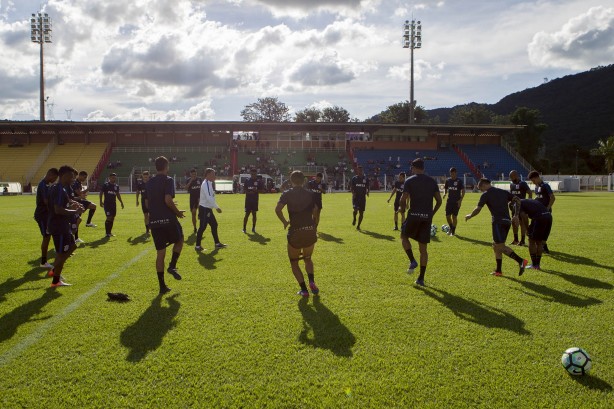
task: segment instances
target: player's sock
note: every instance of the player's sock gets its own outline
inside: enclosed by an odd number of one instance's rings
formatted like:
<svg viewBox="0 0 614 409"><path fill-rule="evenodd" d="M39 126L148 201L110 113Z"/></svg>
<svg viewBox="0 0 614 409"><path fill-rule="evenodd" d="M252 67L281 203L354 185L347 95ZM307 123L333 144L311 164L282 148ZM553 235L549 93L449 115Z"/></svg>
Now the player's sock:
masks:
<svg viewBox="0 0 614 409"><path fill-rule="evenodd" d="M307 287L304 281L299 283L301 290L302 291L308 292Z"/></svg>
<svg viewBox="0 0 614 409"><path fill-rule="evenodd" d="M57 275L56 277L55 273L52 280L52 284L56 284L59 283L61 276L62 275Z"/></svg>
<svg viewBox="0 0 614 409"><path fill-rule="evenodd" d="M419 276L417 280L419 281L423 281L424 279L425 274L427 266L422 266L421 264L420 269L420 271Z"/></svg>
<svg viewBox="0 0 614 409"><path fill-rule="evenodd" d="M416 261L416 259L414 257L412 249L411 248L406 250L405 251L409 259L412 263Z"/></svg>
<svg viewBox="0 0 614 409"><path fill-rule="evenodd" d="M398 223L395 223L395 230L398 230Z"/></svg>
<svg viewBox="0 0 614 409"><path fill-rule="evenodd" d="M159 283L160 289L162 289L166 287L165 281L164 278L164 272L157 272L157 275Z"/></svg>
<svg viewBox="0 0 614 409"><path fill-rule="evenodd" d="M112 231L113 226L114 224L114 220L110 221L109 233L113 232Z"/></svg>
<svg viewBox="0 0 614 409"><path fill-rule="evenodd" d="M77 240L79 239L78 229L76 229L74 233L74 237L76 241Z"/></svg>
<svg viewBox="0 0 614 409"><path fill-rule="evenodd" d="M149 233L150 228L149 225L150 224L145 224L146 229L146 233Z"/></svg>
<svg viewBox="0 0 614 409"><path fill-rule="evenodd" d="M523 259L514 252L512 250L512 253L508 256L513 259L520 264L521 263L523 262Z"/></svg>
<svg viewBox="0 0 614 409"><path fill-rule="evenodd" d="M518 234L516 233L514 233L514 242L518 242Z"/></svg>
<svg viewBox="0 0 614 409"><path fill-rule="evenodd" d="M496 259L496 270L494 271L501 272L502 266L502 259Z"/></svg>
<svg viewBox="0 0 614 409"><path fill-rule="evenodd" d="M311 283L313 283L315 280L313 272L312 274L307 273L309 274L307 274L308 276L308 281Z"/></svg>
<svg viewBox="0 0 614 409"><path fill-rule="evenodd" d="M87 220L87 224L91 224L91 221L93 216L95 212L95 209L90 209L89 211Z"/></svg>
<svg viewBox="0 0 614 409"><path fill-rule="evenodd" d="M47 263L47 258L44 254L41 258L41 264L43 265Z"/></svg>
<svg viewBox="0 0 614 409"><path fill-rule="evenodd" d="M533 264L537 264L535 265L540 266L541 258L542 256L541 255L539 256L536 255L535 260L536 258L536 263Z"/></svg>
<svg viewBox="0 0 614 409"><path fill-rule="evenodd" d="M169 264L169 268L176 268L176 265L180 254L179 252L175 252L173 251L171 260Z"/></svg>
<svg viewBox="0 0 614 409"><path fill-rule="evenodd" d="M524 233L521 237L521 242L524 243L525 243L525 237Z"/></svg>
<svg viewBox="0 0 614 409"><path fill-rule="evenodd" d="M455 234L456 225L451 225L450 227L452 234Z"/></svg>
<svg viewBox="0 0 614 409"><path fill-rule="evenodd" d="M110 234L110 223L107 219L105 222L105 230L107 235Z"/></svg>
<svg viewBox="0 0 614 409"><path fill-rule="evenodd" d="M532 265L537 265L536 258L536 254L532 253L530 255Z"/></svg>

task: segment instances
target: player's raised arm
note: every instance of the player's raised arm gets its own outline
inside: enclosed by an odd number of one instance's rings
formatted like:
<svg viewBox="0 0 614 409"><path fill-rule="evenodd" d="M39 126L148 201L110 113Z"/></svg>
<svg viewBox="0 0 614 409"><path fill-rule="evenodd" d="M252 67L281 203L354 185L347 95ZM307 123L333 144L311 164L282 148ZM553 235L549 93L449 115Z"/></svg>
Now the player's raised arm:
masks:
<svg viewBox="0 0 614 409"><path fill-rule="evenodd" d="M473 211L469 214L465 216L465 220L467 221L472 218L476 216L481 212L482 208L481 206L476 206Z"/></svg>

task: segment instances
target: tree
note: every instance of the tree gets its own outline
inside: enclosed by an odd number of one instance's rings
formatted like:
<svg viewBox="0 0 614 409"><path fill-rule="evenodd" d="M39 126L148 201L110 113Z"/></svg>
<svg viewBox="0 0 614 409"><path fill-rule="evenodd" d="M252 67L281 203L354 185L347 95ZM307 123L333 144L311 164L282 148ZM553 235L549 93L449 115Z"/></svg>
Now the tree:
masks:
<svg viewBox="0 0 614 409"><path fill-rule="evenodd" d="M603 156L605 160L605 166L608 173L612 173L614 169L614 135L609 136L607 140L597 140L598 147L591 150L591 155L599 156Z"/></svg>
<svg viewBox="0 0 614 409"><path fill-rule="evenodd" d="M295 117L295 122L308 123L319 122L320 118L321 118L322 114L320 110L316 108L305 108L304 110L296 112Z"/></svg>
<svg viewBox="0 0 614 409"><path fill-rule="evenodd" d="M409 123L409 101L404 101L387 107L386 109L368 120L368 122L385 123ZM414 110L415 123L427 123L428 115L422 106L417 106Z"/></svg>
<svg viewBox="0 0 614 409"><path fill-rule="evenodd" d="M241 111L241 115L246 122L286 122L290 120L289 110L287 106L275 97L266 97L264 98L260 98L254 103L248 105Z"/></svg>
<svg viewBox="0 0 614 409"><path fill-rule="evenodd" d="M470 104L458 106L452 110L449 121L452 124L491 124L495 114L487 108L485 104L470 103Z"/></svg>
<svg viewBox="0 0 614 409"><path fill-rule="evenodd" d="M338 106L332 107L327 107L322 110L321 120L322 122L341 123L345 123L350 121L350 114L347 110L343 108Z"/></svg>
<svg viewBox="0 0 614 409"><path fill-rule="evenodd" d="M541 134L547 129L547 125L539 122L541 114L539 110L525 107L519 107L511 114L510 119L511 123L517 125L524 125L525 127L521 130L516 131L517 150L519 154L532 164L534 162L537 156L538 150L541 145Z"/></svg>

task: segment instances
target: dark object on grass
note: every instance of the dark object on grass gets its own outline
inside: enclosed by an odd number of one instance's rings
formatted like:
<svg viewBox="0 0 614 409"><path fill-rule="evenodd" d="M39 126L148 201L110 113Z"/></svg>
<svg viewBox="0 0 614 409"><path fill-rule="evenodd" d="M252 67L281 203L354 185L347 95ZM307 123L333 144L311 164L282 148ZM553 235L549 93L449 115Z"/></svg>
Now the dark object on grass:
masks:
<svg viewBox="0 0 614 409"><path fill-rule="evenodd" d="M114 301L125 302L130 301L130 299L128 295L124 293L109 293L111 292L107 293L109 300L110 301Z"/></svg>

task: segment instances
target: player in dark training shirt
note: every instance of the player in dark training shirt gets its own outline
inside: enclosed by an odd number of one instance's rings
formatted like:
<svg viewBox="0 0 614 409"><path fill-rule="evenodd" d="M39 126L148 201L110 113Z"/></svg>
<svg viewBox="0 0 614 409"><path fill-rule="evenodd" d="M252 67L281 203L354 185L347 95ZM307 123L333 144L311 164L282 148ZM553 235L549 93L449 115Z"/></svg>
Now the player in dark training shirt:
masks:
<svg viewBox="0 0 614 409"><path fill-rule="evenodd" d="M497 276L502 276L502 255L505 254L517 262L519 266L519 275L523 274L528 261L518 256L514 251L505 244L511 225L511 219L509 213L508 206L514 197L510 192L493 187L489 179L482 178L478 183L478 188L483 192L475 209L469 214L464 217L466 221L479 214L485 204L487 206L492 216L492 226L493 246L496 262L496 270L490 274Z"/></svg>
<svg viewBox="0 0 614 409"><path fill-rule="evenodd" d="M308 181L307 185L307 189L313 193L315 205L313 215L314 222L317 230L318 224L319 226L320 215L322 208L322 194L324 194L326 190L326 185L322 182L323 174L321 173L317 173L315 178Z"/></svg>
<svg viewBox="0 0 614 409"><path fill-rule="evenodd" d="M465 190L463 182L461 179L457 178L457 170L453 166L450 170L450 178L447 179L444 185L444 197L448 196L446 204L446 217L450 230L448 235L453 236L455 235L457 224L457 217L465 194Z"/></svg>
<svg viewBox="0 0 614 409"><path fill-rule="evenodd" d="M284 229L288 228L287 240L288 240L287 250L293 274L300 287L298 295L307 298L309 294L304 277L299 265L299 260L303 259L309 282L309 287L313 295L317 295L319 291L314 278L314 266L311 258L317 239L315 224L313 217L313 209L315 205L313 194L303 187L305 177L301 171L293 171L290 177L292 187L284 192L281 196L275 210L277 216L284 225ZM283 208L287 206L290 221L287 221L283 213Z"/></svg>
<svg viewBox="0 0 614 409"><path fill-rule="evenodd" d="M91 222L91 220L97 207L95 204L86 199L88 191L88 189L83 187L83 183L87 181L87 177L88 175L86 171L80 171L71 186L72 191L72 195L71 199L75 200L87 210L89 210L88 217L86 224L86 227L96 227L96 225ZM75 241L77 244L85 242L79 238L78 228L82 221L80 216L76 221L76 228L74 232L75 237Z"/></svg>
<svg viewBox="0 0 614 409"><path fill-rule="evenodd" d="M550 211L539 201L530 199L521 199L515 196L514 201L515 205L515 214L513 219L513 223L520 223L519 214L524 213L531 219L531 223L528 229L529 243L529 250L532 262L532 265L528 267L539 271L543 248L543 242L547 240L552 226L552 216Z"/></svg>
<svg viewBox="0 0 614 409"><path fill-rule="evenodd" d="M359 230L363 219L363 214L366 208L366 197L369 196L369 179L364 175L362 166L357 166L357 174L351 179L350 188L352 194L353 216L353 220L352 225L356 225L356 230ZM358 212L359 214L358 223L356 224L356 218Z"/></svg>
<svg viewBox="0 0 614 409"><path fill-rule="evenodd" d="M537 171L533 171L529 173L528 177L535 186L536 200L540 201L552 214L552 207L556 199L554 195L550 186L541 179L540 175ZM543 241L543 252L549 255L549 250L546 241Z"/></svg>
<svg viewBox="0 0 614 409"><path fill-rule="evenodd" d="M166 248L173 243L172 257L167 270L176 280L181 280L176 265L182 249L184 241L183 230L177 218L184 218L184 211L177 208L174 202L175 192L174 180L168 176L169 168L169 162L166 157L162 156L155 159L157 174L147 182L146 189L147 193L146 204L150 214L149 221L152 237L157 251L156 266L160 295L171 291L165 284L164 275Z"/></svg>
<svg viewBox="0 0 614 409"><path fill-rule="evenodd" d="M150 178L150 173L146 170L142 172L142 179L137 181L136 195L136 206L139 207L139 195L141 199L141 206L142 212L144 216L144 222L146 229L145 235L148 235L150 230L149 225L149 212L146 201L147 197L146 186Z"/></svg>
<svg viewBox="0 0 614 409"><path fill-rule="evenodd" d="M124 209L124 205L119 190L119 186L115 183L117 177L116 173L111 173L109 176L109 181L104 184L100 192L99 199L100 197L100 205L104 210L107 217L105 223L106 237L113 237L112 230L115 216L117 211L116 204L116 199L120 201L122 209Z"/></svg>
<svg viewBox="0 0 614 409"><path fill-rule="evenodd" d="M61 275L65 262L75 249L76 245L71 229L71 220L84 212L83 206L76 202L71 200L68 193L73 182L76 171L72 167L64 165L58 170L59 182L51 187L49 194L48 203L49 218L48 221L48 230L53 239L56 252L56 256L53 269L49 274L54 276L50 287L57 287L70 285L63 281Z"/></svg>
<svg viewBox="0 0 614 409"><path fill-rule="evenodd" d="M197 232L197 213L199 208L199 204L201 187L203 179L197 176L197 170L193 168L190 172L190 178L186 185L186 189L189 194L190 205L190 209L192 216L192 221L194 234Z"/></svg>
<svg viewBox="0 0 614 409"><path fill-rule="evenodd" d="M38 184L36 195L36 207L34 215L34 218L37 223L42 236L43 237L41 245L41 258L40 267L53 268L53 266L47 260L48 248L51 236L48 230L49 207L48 202L50 188L55 183L58 178L58 169L54 168L50 168L47 172L45 177Z"/></svg>
<svg viewBox="0 0 614 409"><path fill-rule="evenodd" d="M402 196L400 200L400 211L404 212L408 208L407 204L409 198L409 207L406 218L401 230L401 239L403 248L410 261L408 273L413 273L418 264L413 254L410 238L418 242L420 255L420 273L415 283L420 286L425 286L424 278L428 261L428 254L427 247L430 240L431 225L433 216L441 206L442 200L438 185L432 178L424 174L424 160L415 158L411 165L412 175L405 181ZM435 205L433 208L433 199L435 199Z"/></svg>
<svg viewBox="0 0 614 409"><path fill-rule="evenodd" d="M398 176L398 178L395 182L390 196L386 203L389 203L393 196L395 196L394 207L394 224L395 226L393 230L398 230L398 216L400 205L400 200L403 193L406 174L402 171ZM401 212L401 224L405 223L405 212Z"/></svg>
<svg viewBox="0 0 614 409"><path fill-rule="evenodd" d="M250 173L250 178L245 181L243 185L243 189L245 194L245 214L243 222L243 233L246 233L246 228L250 213L252 216L252 232L255 233L255 227L256 227L259 198L259 192L263 190L262 182L258 178L256 169L252 169Z"/></svg>
<svg viewBox="0 0 614 409"><path fill-rule="evenodd" d="M510 186L510 191L512 195L521 199L525 199L527 195L532 199L532 193L527 183L520 180L519 174L516 170L512 170L509 175L511 181ZM520 212L519 217L519 224L513 223L512 225L514 237L514 241L510 245L515 245L524 246L526 233L529 224L528 223L529 218L527 216L525 212ZM515 212L514 201L510 205L510 211L514 214ZM518 233L519 225L521 232L521 241L518 240Z"/></svg>

